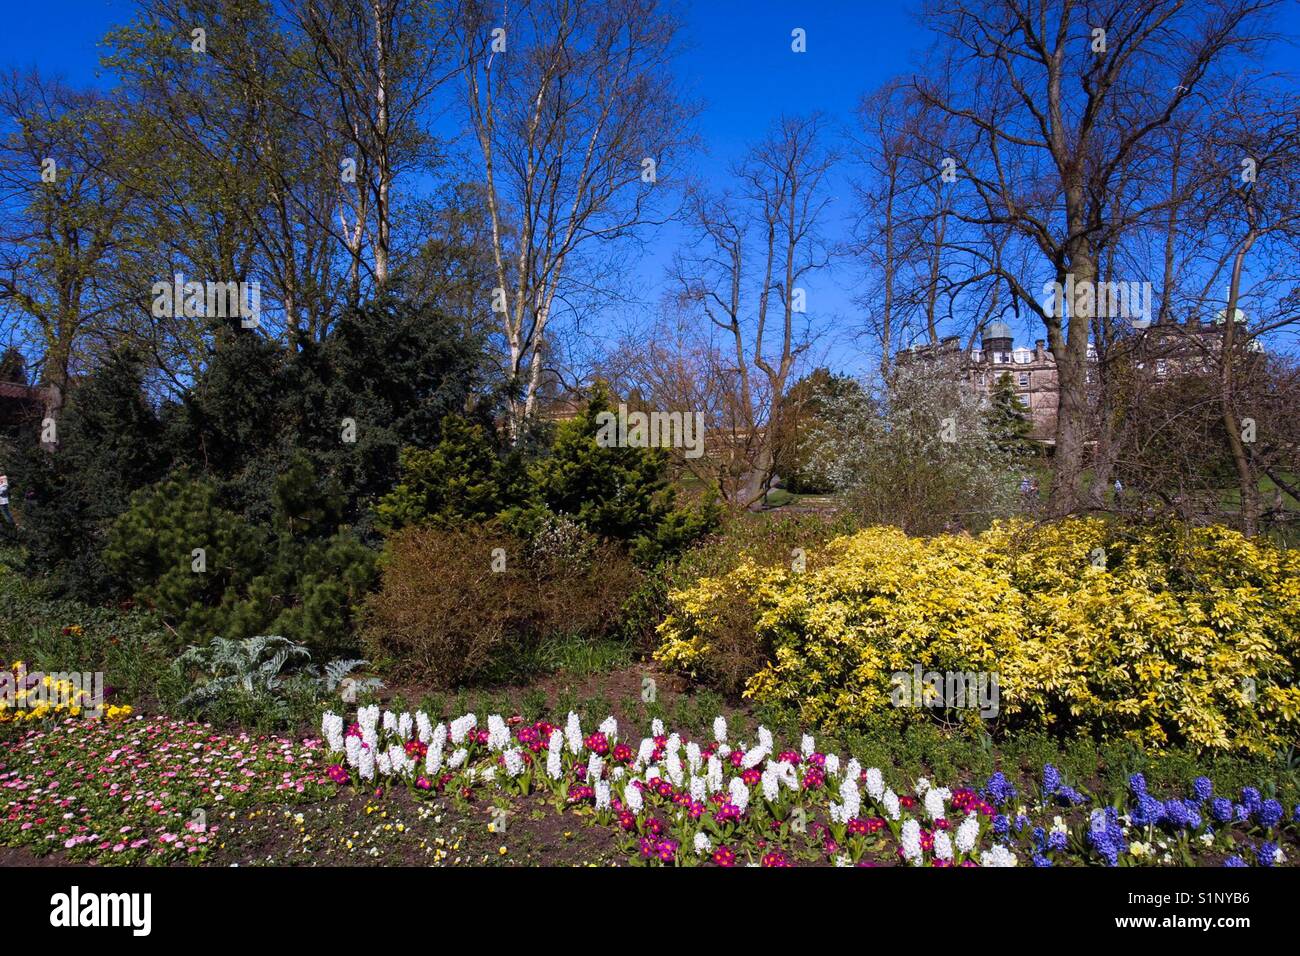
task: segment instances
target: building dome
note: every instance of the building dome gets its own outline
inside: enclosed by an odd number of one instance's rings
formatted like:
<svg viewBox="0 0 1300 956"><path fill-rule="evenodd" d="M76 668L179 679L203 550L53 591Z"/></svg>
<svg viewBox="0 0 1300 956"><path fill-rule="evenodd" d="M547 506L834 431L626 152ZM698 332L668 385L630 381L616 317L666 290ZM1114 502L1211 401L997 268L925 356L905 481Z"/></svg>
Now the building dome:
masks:
<svg viewBox="0 0 1300 956"><path fill-rule="evenodd" d="M997 320L986 326L982 335L982 340L986 342L990 341L1003 339L1008 340L1012 340L1012 331L1009 325L1001 320Z"/></svg>

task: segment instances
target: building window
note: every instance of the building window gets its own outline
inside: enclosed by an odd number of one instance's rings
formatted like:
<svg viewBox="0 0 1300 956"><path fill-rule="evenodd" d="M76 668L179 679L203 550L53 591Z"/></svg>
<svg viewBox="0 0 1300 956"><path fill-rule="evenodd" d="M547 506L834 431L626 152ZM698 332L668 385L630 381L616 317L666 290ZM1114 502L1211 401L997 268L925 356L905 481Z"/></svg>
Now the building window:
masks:
<svg viewBox="0 0 1300 956"><path fill-rule="evenodd" d="M1021 387L1028 387L1030 384L1030 373L1026 372L1020 372L1018 378L1020 388Z"/></svg>
<svg viewBox="0 0 1300 956"><path fill-rule="evenodd" d="M1018 395L1017 399L1021 406L1027 409L1031 408L1030 407L1030 399L1028 395Z"/></svg>

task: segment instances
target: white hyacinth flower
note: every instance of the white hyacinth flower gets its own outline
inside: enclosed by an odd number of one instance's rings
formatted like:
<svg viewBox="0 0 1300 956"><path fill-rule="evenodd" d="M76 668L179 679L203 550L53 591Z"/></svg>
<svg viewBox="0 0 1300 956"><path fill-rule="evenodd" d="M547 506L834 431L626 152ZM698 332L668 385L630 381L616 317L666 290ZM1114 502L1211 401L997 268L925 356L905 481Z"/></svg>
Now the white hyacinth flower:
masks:
<svg viewBox="0 0 1300 956"><path fill-rule="evenodd" d="M921 846L920 825L915 819L910 817L903 823L900 840L904 858L914 865L921 865L923 858L923 852Z"/></svg>
<svg viewBox="0 0 1300 956"><path fill-rule="evenodd" d="M944 788L932 788L925 791L924 802L926 812L932 820L942 818L945 813L945 796L947 792Z"/></svg>
<svg viewBox="0 0 1300 956"><path fill-rule="evenodd" d="M661 719L655 717L652 721L652 737L664 736L664 725Z"/></svg>
<svg viewBox="0 0 1300 956"><path fill-rule="evenodd" d="M664 769L669 779L675 787L682 787L685 778L683 766L677 750L669 750L666 754L664 762Z"/></svg>
<svg viewBox="0 0 1300 956"><path fill-rule="evenodd" d="M599 726L599 731L612 743L617 739L618 727L617 720L611 715L606 718Z"/></svg>
<svg viewBox="0 0 1300 956"><path fill-rule="evenodd" d="M501 751L508 747L510 742L510 732L504 719L500 715L494 714L488 717L488 746L490 751Z"/></svg>
<svg viewBox="0 0 1300 956"><path fill-rule="evenodd" d="M457 718L451 722L450 739L453 744L458 746L464 742L470 730L474 729L478 723L475 714L470 713Z"/></svg>
<svg viewBox="0 0 1300 956"><path fill-rule="evenodd" d="M737 807L742 813L747 809L750 795L748 787L740 777L735 777L731 779L729 786L729 794L731 803Z"/></svg>
<svg viewBox="0 0 1300 956"><path fill-rule="evenodd" d="M716 756L711 756L708 761L706 775L706 779L709 791L715 793L721 790L723 785L723 772L721 760Z"/></svg>
<svg viewBox="0 0 1300 956"><path fill-rule="evenodd" d="M709 854L712 850L712 843L706 834L702 832L696 832L693 839L693 846L697 855L703 856Z"/></svg>
<svg viewBox="0 0 1300 956"><path fill-rule="evenodd" d="M391 771L394 775L403 775L407 770L408 763L413 763L407 755L403 747L397 744L394 744L389 747L388 754L388 760Z"/></svg>
<svg viewBox="0 0 1300 956"><path fill-rule="evenodd" d="M446 730L445 725L439 724L432 734L425 756L425 772L431 776L438 774L442 766L446 736Z"/></svg>
<svg viewBox="0 0 1300 956"><path fill-rule="evenodd" d="M393 711L384 710L382 720L382 727L385 732L392 733L396 733L398 728L397 716Z"/></svg>
<svg viewBox="0 0 1300 956"><path fill-rule="evenodd" d="M390 757L387 752L381 752L375 756L375 766L381 776L391 776L392 772L392 767Z"/></svg>
<svg viewBox="0 0 1300 956"><path fill-rule="evenodd" d="M428 745L432 739L433 727L429 717L424 711L417 711L415 715L417 734L417 739L422 743Z"/></svg>
<svg viewBox="0 0 1300 956"><path fill-rule="evenodd" d="M362 747L359 752L358 770L361 777L366 780L373 780L375 776L376 766L374 751L366 747Z"/></svg>
<svg viewBox="0 0 1300 956"><path fill-rule="evenodd" d="M883 797L885 789L883 781L883 777L880 770L876 768L869 768L866 773L865 783L868 795L875 801L880 801Z"/></svg>
<svg viewBox="0 0 1300 956"><path fill-rule="evenodd" d="M758 746L746 752L742 760L742 769L751 769L757 766L761 763L769 756L771 752L770 748L762 746L761 742Z"/></svg>
<svg viewBox="0 0 1300 956"><path fill-rule="evenodd" d="M846 823L859 814L861 802L857 780L850 778L844 780L840 786L840 796L842 803L839 807L839 819L835 822ZM835 811L836 805L832 803L832 810Z"/></svg>
<svg viewBox="0 0 1300 956"><path fill-rule="evenodd" d="M713 725L713 732L715 741L720 744L725 744L727 741L727 723L725 717L719 715L714 718Z"/></svg>
<svg viewBox="0 0 1300 956"><path fill-rule="evenodd" d="M983 867L998 868L1013 867L1017 865L1016 855L1008 848L1002 845L996 845L980 854L980 862Z"/></svg>
<svg viewBox="0 0 1300 956"><path fill-rule="evenodd" d="M398 734L403 741L409 740L411 737L413 726L412 714L405 712L398 717Z"/></svg>
<svg viewBox="0 0 1300 956"><path fill-rule="evenodd" d="M801 739L801 754L805 759L811 756L815 751L814 737L810 735L804 734Z"/></svg>
<svg viewBox="0 0 1300 956"><path fill-rule="evenodd" d="M687 763L689 769L692 774L698 773L702 764L702 753L698 744L694 742L689 742L686 747Z"/></svg>
<svg viewBox="0 0 1300 956"><path fill-rule="evenodd" d="M890 789L886 789L883 794L881 799L886 815L889 819L896 820L900 819L900 803L896 794Z"/></svg>
<svg viewBox="0 0 1300 956"><path fill-rule="evenodd" d="M589 784L594 785L595 782L600 780L603 776L604 760L599 754L593 753L589 756L586 779Z"/></svg>
<svg viewBox="0 0 1300 956"><path fill-rule="evenodd" d="M691 775L689 782L689 789L692 801L703 802L707 799L708 794L707 789L707 781L702 777Z"/></svg>
<svg viewBox="0 0 1300 956"><path fill-rule="evenodd" d="M373 751L378 749L378 726L380 718L380 708L376 705L372 705L358 710L358 723L361 730L362 740Z"/></svg>
<svg viewBox="0 0 1300 956"><path fill-rule="evenodd" d="M350 767L356 768L359 766L362 743L359 737L351 736L346 738L345 743L345 750L347 762Z"/></svg>
<svg viewBox="0 0 1300 956"><path fill-rule="evenodd" d="M977 840L980 826L978 816L974 814L969 814L958 827L956 834L956 848L960 853L969 854L973 849Z"/></svg>
<svg viewBox="0 0 1300 956"><path fill-rule="evenodd" d="M952 861L953 856L953 849L951 841L947 832L942 830L937 830L934 834L934 851L937 859Z"/></svg>
<svg viewBox="0 0 1300 956"><path fill-rule="evenodd" d="M525 767L525 763L522 751L518 748L508 748L503 753L503 758L504 764L507 774L511 777L517 777L524 772Z"/></svg>
<svg viewBox="0 0 1300 956"><path fill-rule="evenodd" d="M634 813L638 813L643 809L644 803L640 787L634 783L630 783L623 791L623 801L627 808Z"/></svg>
<svg viewBox="0 0 1300 956"><path fill-rule="evenodd" d="M761 779L761 785L764 797L769 803L775 803L779 795L780 778L770 763L767 768L763 771Z"/></svg>
<svg viewBox="0 0 1300 956"><path fill-rule="evenodd" d="M598 780L593 787L595 800L595 807L597 811L601 811L609 809L611 802L611 791L610 784L606 781L602 780Z"/></svg>
<svg viewBox="0 0 1300 956"><path fill-rule="evenodd" d="M840 769L840 760L837 754L828 754L825 759L825 771L828 776L838 776ZM854 778L856 781L856 774Z"/></svg>
<svg viewBox="0 0 1300 956"><path fill-rule="evenodd" d="M468 750L462 748L457 750L453 753L448 761L448 767L453 770L458 769L465 764L468 757Z"/></svg>
<svg viewBox="0 0 1300 956"><path fill-rule="evenodd" d="M322 734L326 740L331 753L343 752L344 748L344 729L343 718L331 712L326 712L322 719Z"/></svg>
<svg viewBox="0 0 1300 956"><path fill-rule="evenodd" d="M566 721L565 738L570 754L577 755L581 749L583 740L581 730L579 717L575 712L570 711Z"/></svg>
<svg viewBox="0 0 1300 956"><path fill-rule="evenodd" d="M556 728L551 733L548 744L547 767L547 775L554 780L559 780L562 775L562 750L564 741L563 734Z"/></svg>
<svg viewBox="0 0 1300 956"><path fill-rule="evenodd" d="M654 740L650 738L643 738L639 746L637 756L633 765L634 769L641 769L649 766L653 759L653 754L656 747Z"/></svg>

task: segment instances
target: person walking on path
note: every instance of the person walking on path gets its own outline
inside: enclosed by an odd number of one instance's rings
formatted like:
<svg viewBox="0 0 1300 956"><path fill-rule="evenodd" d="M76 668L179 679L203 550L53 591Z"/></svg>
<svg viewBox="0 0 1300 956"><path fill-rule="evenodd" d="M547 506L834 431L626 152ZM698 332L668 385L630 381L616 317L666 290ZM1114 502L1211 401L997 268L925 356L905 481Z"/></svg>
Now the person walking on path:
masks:
<svg viewBox="0 0 1300 956"><path fill-rule="evenodd" d="M16 530L16 526L9 507L9 483L6 475L0 473L0 516L10 529Z"/></svg>

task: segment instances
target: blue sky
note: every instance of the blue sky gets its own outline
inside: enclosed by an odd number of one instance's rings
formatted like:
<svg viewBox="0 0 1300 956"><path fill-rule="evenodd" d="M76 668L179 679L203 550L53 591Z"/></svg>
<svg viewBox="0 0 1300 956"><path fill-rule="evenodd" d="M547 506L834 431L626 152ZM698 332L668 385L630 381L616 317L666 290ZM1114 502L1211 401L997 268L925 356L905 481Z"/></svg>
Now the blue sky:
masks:
<svg viewBox="0 0 1300 956"><path fill-rule="evenodd" d="M697 172L708 179L725 176L726 168L783 113L802 114L818 109L847 126L860 96L915 65L929 38L908 0L811 0L801 4L786 0L704 0L683 3L686 48L678 67L681 83L707 105L699 125L706 152L694 161ZM10 5L0 37L0 67L36 65L76 83L107 82L98 69L99 42L109 28L134 16L131 0L46 0L44 4ZM854 265L846 263L808 283L810 310L834 330L821 344L828 362L843 371L861 371L873 362L850 338L860 308L852 301L858 276ZM674 229L663 229L636 268L637 290L648 308L656 308L666 263L678 241ZM842 229L852 205L844 166L833 178L832 230ZM1279 24L1284 33L1300 34L1300 4L1290 4ZM807 53L791 53L790 32L797 26L807 31ZM1295 50L1279 50L1270 66L1284 69ZM1040 330L1017 329L1022 338L1042 337Z"/></svg>

